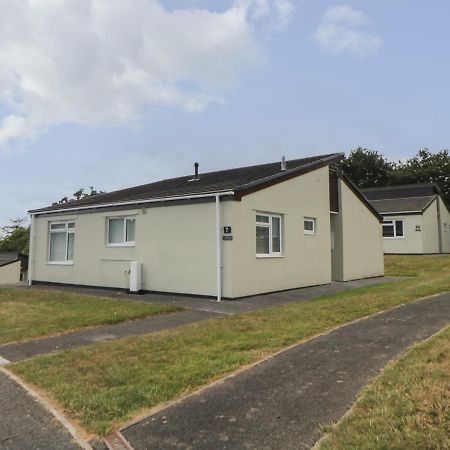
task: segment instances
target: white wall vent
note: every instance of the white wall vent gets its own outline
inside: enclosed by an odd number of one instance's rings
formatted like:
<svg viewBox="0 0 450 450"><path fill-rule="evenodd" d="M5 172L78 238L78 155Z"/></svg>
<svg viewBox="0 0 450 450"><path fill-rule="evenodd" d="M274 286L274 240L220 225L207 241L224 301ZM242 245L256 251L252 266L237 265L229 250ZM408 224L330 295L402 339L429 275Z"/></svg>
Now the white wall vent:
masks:
<svg viewBox="0 0 450 450"><path fill-rule="evenodd" d="M142 288L142 266L140 262L136 261L131 261L130 264L129 278L130 286L130 292L139 292Z"/></svg>

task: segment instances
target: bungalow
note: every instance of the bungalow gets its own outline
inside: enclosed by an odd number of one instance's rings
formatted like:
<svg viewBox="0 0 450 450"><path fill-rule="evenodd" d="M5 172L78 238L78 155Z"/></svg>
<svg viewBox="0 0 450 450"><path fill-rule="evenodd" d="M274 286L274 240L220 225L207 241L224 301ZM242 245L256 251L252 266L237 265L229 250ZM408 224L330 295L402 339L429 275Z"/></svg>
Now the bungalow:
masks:
<svg viewBox="0 0 450 450"><path fill-rule="evenodd" d="M433 184L414 184L362 189L364 195L372 205L383 217L383 230L384 252L390 254L427 254L450 253L450 211L442 197L439 188Z"/></svg>
<svg viewBox="0 0 450 450"><path fill-rule="evenodd" d="M234 298L275 291L369 277L382 276L384 271L381 229L381 217L337 166L344 154L330 154L300 159L199 174L197 162L194 175L169 179L30 211L32 220L29 275L30 282L57 283L160 292Z"/></svg>
<svg viewBox="0 0 450 450"><path fill-rule="evenodd" d="M26 274L28 263L28 257L20 253L10 252L0 252L0 285L11 284L19 283L26 280Z"/></svg>

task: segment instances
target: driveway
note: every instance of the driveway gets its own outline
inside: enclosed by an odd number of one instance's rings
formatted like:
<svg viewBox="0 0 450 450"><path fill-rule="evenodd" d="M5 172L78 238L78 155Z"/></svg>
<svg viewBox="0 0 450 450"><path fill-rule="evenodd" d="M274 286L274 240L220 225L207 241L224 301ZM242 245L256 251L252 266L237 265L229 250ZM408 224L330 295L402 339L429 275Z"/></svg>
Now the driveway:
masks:
<svg viewBox="0 0 450 450"><path fill-rule="evenodd" d="M342 327L285 351L272 358L189 397L123 430L122 433L136 450L163 449L259 449L293 449L310 448L321 436L321 426L337 421L352 405L361 389L393 358L398 356L414 343L427 338L450 323L450 294L447 293L401 306Z"/></svg>

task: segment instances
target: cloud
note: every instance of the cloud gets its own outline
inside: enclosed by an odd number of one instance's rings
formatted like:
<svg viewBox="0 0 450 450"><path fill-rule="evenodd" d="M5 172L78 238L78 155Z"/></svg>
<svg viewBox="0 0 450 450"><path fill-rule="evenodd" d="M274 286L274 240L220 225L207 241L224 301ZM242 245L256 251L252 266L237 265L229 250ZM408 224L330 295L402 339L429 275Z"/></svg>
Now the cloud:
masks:
<svg viewBox="0 0 450 450"><path fill-rule="evenodd" d="M156 107L177 107L189 112L203 111L211 102L222 102L242 73L256 67L264 61L264 54L258 42L258 28L266 22L277 28L285 27L293 12L292 2L288 0L236 0L225 10L218 12L195 8L167 10L159 0L4 0L0 4L0 105L6 112L0 126L0 148L17 138L32 138L53 125L63 123L73 123L89 127L108 126L133 122L149 109Z"/></svg>
<svg viewBox="0 0 450 450"><path fill-rule="evenodd" d="M349 5L340 5L328 7L322 22L318 27L313 37L318 44L325 50L331 53L336 54L346 51L362 57L378 49L383 43L382 39L379 35L368 32L364 29L369 23L368 17L362 12L355 9Z"/></svg>

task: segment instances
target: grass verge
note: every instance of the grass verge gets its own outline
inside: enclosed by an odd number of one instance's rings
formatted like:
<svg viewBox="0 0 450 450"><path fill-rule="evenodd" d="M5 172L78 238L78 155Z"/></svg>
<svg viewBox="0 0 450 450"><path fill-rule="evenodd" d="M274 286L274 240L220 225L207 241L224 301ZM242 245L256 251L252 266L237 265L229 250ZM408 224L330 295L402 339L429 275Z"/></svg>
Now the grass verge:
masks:
<svg viewBox="0 0 450 450"><path fill-rule="evenodd" d="M450 449L450 327L431 339L415 346L401 359L384 370L364 391L349 415L345 416L320 444L320 450L383 449Z"/></svg>
<svg viewBox="0 0 450 450"><path fill-rule="evenodd" d="M44 391L61 405L71 419L76 421L92 433L105 434L111 429L150 408L188 393L247 364L256 362L282 348L361 317L422 297L450 290L450 257L403 257L395 256L386 258L386 267L388 275L407 275L415 277L400 282L378 285L323 297L307 302L302 302L252 313L223 317L153 334L93 345L51 356L43 356L8 366L12 371Z"/></svg>
<svg viewBox="0 0 450 450"><path fill-rule="evenodd" d="M180 309L166 305L154 305L136 302L74 294L58 291L11 289L0 289L0 344L75 330L89 326L111 324L158 314L171 312Z"/></svg>

